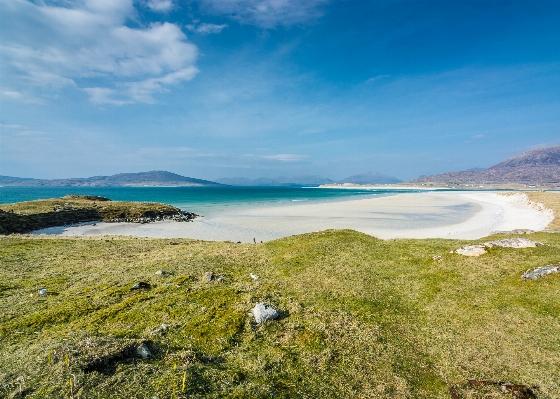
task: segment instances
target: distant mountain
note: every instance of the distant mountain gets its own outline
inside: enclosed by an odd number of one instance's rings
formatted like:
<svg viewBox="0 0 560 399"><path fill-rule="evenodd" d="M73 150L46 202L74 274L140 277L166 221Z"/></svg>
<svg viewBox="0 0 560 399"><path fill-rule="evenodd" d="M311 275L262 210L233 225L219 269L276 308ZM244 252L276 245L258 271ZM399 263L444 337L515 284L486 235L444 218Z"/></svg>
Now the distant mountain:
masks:
<svg viewBox="0 0 560 399"><path fill-rule="evenodd" d="M507 159L487 169L445 173L436 175L426 176L411 181L411 183L434 182L452 184L516 184L535 185L556 184L560 183L560 146L554 146L527 151Z"/></svg>
<svg viewBox="0 0 560 399"><path fill-rule="evenodd" d="M0 185L5 186L219 186L220 184L215 182L187 177L182 176L174 173L163 171L149 171L151 172L129 173L122 173L110 176L96 176L88 178L79 178L57 179L50 180L44 179L39 179L21 178L5 176L0 176Z"/></svg>
<svg viewBox="0 0 560 399"><path fill-rule="evenodd" d="M281 176L273 178L262 177L254 179L242 178L243 177L225 178L216 179L216 181L222 184L237 186L284 186L288 187L291 186L295 187L308 186L317 186L324 184L332 183L333 181L327 178L324 178L312 175L300 175L289 177Z"/></svg>
<svg viewBox="0 0 560 399"><path fill-rule="evenodd" d="M395 177L378 173L366 172L365 173L357 174L346 178L337 182L338 183L343 183L366 184L393 184L403 182Z"/></svg>

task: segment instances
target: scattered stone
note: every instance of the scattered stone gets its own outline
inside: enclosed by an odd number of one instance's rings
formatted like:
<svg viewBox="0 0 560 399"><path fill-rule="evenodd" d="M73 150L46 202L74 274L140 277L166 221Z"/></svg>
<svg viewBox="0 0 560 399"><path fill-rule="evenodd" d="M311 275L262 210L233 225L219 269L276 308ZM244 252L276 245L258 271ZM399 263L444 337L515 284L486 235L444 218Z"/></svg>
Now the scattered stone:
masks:
<svg viewBox="0 0 560 399"><path fill-rule="evenodd" d="M161 327L152 331L151 334L153 335L158 334L163 332L169 328L168 324L164 324L166 323L162 324L161 323Z"/></svg>
<svg viewBox="0 0 560 399"><path fill-rule="evenodd" d="M142 359L148 359L153 356L152 355L151 351L149 349L145 344L142 344L136 348L135 353L136 355Z"/></svg>
<svg viewBox="0 0 560 399"><path fill-rule="evenodd" d="M443 259L441 258L443 257L439 255L435 255L434 257L433 255L431 259L435 261Z"/></svg>
<svg viewBox="0 0 560 399"><path fill-rule="evenodd" d="M208 272L206 273L205 274L205 281L208 283L215 279L215 276L213 272Z"/></svg>
<svg viewBox="0 0 560 399"><path fill-rule="evenodd" d="M539 267L525 271L521 277L524 280L536 280L547 275L559 272L560 270L560 265L551 265L547 266Z"/></svg>
<svg viewBox="0 0 560 399"><path fill-rule="evenodd" d="M221 277L219 277L219 279L218 277L216 281L220 283L223 282L223 278Z"/></svg>
<svg viewBox="0 0 560 399"><path fill-rule="evenodd" d="M278 311L272 307L264 303L258 303L253 309L253 313L256 323L259 324L265 321L269 320L276 319L279 315Z"/></svg>
<svg viewBox="0 0 560 399"><path fill-rule="evenodd" d="M506 231L495 231L491 232L491 235L504 234L518 235L523 234L532 234L536 231L528 229L527 229L514 229L516 230Z"/></svg>
<svg viewBox="0 0 560 399"><path fill-rule="evenodd" d="M131 286L131 290L148 289L152 288L150 287L152 286L148 283L144 282L137 282L132 288Z"/></svg>
<svg viewBox="0 0 560 399"><path fill-rule="evenodd" d="M492 241L481 244L489 248L495 247L516 248L524 248L537 247L537 245L542 245L542 243L537 242L523 238L508 238L510 239L505 239Z"/></svg>
<svg viewBox="0 0 560 399"><path fill-rule="evenodd" d="M457 249L455 252L458 254L465 256L474 256L476 257L486 253L484 246L480 245L470 245Z"/></svg>
<svg viewBox="0 0 560 399"><path fill-rule="evenodd" d="M259 278L259 276L255 274L251 273L250 272L250 277L254 280L258 280Z"/></svg>
<svg viewBox="0 0 560 399"><path fill-rule="evenodd" d="M46 288L42 288L38 290L38 294L41 295L46 295L47 293L47 292Z"/></svg>
<svg viewBox="0 0 560 399"><path fill-rule="evenodd" d="M163 270L158 270L154 273L157 275L164 275L169 273Z"/></svg>

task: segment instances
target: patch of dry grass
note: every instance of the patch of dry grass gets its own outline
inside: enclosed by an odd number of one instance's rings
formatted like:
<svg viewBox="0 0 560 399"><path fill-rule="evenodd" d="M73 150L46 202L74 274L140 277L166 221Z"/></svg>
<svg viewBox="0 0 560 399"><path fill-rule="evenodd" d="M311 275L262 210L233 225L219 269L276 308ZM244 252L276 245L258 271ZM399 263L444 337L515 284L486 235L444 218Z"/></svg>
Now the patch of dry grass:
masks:
<svg viewBox="0 0 560 399"><path fill-rule="evenodd" d="M450 398L449 388L456 385L460 393L470 398L488 397L489 387L479 390L463 384L467 379L503 381L533 386L538 398L560 398L560 382L556 376L560 361L560 275L555 274L536 281L521 281L525 269L560 262L560 234L540 232L529 237L546 245L523 249L493 248L480 258L469 258L448 252L471 242L451 240L381 240L353 231L322 231L255 245L197 241L114 237L76 238L1 237L0 243L0 396L11 398L154 398L224 398L322 398L326 397L379 398ZM256 326L246 312L262 300L281 310L281 319ZM143 362L130 355L130 348L145 341L155 356ZM152 284L150 290L130 291L130 287L139 280ZM210 270L224 280L206 283L203 277ZM163 334L150 334L163 323L170 325ZM512 398L510 394L491 391L492 397ZM40 287L47 287L47 296L36 295ZM171 273L160 276L154 274L159 268ZM250 279L249 272L262 276L257 280Z"/></svg>
<svg viewBox="0 0 560 399"><path fill-rule="evenodd" d="M554 192L527 192L526 194L531 201L542 204L547 208L551 210L554 214L554 220L547 226L547 230L560 230L560 193Z"/></svg>

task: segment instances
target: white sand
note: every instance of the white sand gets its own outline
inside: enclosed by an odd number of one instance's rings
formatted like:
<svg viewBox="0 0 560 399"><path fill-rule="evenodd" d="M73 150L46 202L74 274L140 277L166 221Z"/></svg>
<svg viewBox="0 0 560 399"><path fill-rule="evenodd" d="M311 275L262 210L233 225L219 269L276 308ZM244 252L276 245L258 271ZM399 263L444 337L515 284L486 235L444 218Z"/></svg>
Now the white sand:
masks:
<svg viewBox="0 0 560 399"><path fill-rule="evenodd" d="M189 223L159 222L146 224L124 223L97 223L96 227L89 224L73 227L61 227L39 230L34 234L86 235L126 235L167 238L190 238L207 240L252 242L254 237L258 241L266 241L291 235L327 229L352 229L384 239L395 238L451 238L474 239L486 236L495 231L505 231L517 229L543 230L551 220L551 214L534 209L522 200L524 196L503 196L487 192L427 192L423 193L406 193L383 197L326 202L263 207L225 212L207 219L201 218Z"/></svg>

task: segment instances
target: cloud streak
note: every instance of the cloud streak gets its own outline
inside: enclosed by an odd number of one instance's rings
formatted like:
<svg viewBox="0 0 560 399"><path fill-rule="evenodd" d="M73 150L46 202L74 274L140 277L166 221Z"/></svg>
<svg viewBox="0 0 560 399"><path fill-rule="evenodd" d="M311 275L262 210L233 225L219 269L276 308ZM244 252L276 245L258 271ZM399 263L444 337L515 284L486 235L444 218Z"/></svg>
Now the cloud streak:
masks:
<svg viewBox="0 0 560 399"><path fill-rule="evenodd" d="M326 0L307 0L303 1L295 0L200 0L202 8L215 15L224 15L244 25L254 25L266 29L272 29L278 26L288 27L300 24L308 23L320 18L323 14L322 6L329 2Z"/></svg>

